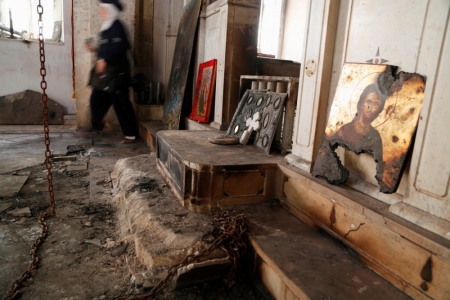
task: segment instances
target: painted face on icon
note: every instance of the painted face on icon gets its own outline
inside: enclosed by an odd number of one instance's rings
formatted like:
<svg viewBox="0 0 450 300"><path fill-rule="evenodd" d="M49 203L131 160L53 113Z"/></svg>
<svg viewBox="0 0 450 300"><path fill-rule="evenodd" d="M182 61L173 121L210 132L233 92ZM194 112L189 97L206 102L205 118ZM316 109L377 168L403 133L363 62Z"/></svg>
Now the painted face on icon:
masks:
<svg viewBox="0 0 450 300"><path fill-rule="evenodd" d="M375 120L378 116L380 112L379 110L380 110L381 101L379 95L375 92L371 92L373 93L368 94L365 99L363 104L362 117L361 115L362 120L366 123L370 123Z"/></svg>

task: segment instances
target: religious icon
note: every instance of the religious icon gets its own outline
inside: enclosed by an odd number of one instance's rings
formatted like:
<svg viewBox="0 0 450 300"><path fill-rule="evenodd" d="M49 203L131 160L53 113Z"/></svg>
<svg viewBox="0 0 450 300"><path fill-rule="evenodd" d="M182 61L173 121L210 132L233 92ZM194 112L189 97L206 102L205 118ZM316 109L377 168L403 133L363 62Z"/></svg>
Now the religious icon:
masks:
<svg viewBox="0 0 450 300"><path fill-rule="evenodd" d="M199 122L208 122L211 109L212 101L212 96L214 91L215 77L217 61L218 60L214 59L207 62L200 64L199 69L194 98L194 103L190 119L195 120Z"/></svg>
<svg viewBox="0 0 450 300"><path fill-rule="evenodd" d="M182 103L185 95L185 91L190 63L194 40L196 30L202 2L201 0L191 0L185 5L183 14L178 27L178 31L171 70L167 88L166 99L167 104L164 111L163 122L166 129L173 130L179 129L182 107Z"/></svg>
<svg viewBox="0 0 450 300"><path fill-rule="evenodd" d="M270 154L271 146L284 110L287 97L287 93L282 93L262 92L250 90L246 90L240 101L227 131L227 135L238 137L241 143L245 145L252 137L254 130L256 133L253 142L256 147L262 150L267 154Z"/></svg>
<svg viewBox="0 0 450 300"><path fill-rule="evenodd" d="M425 84L423 77L417 74L401 72L394 77L395 67L386 65L354 64L346 64L343 69L332 105L325 133L324 141L317 156L312 175L325 177L329 183L340 184L347 180L349 173L341 163L334 149L340 146L357 154L364 153L370 153L377 164L376 171L376 177L381 192L388 193L395 192L398 186L403 168L406 155L411 143L416 127L423 99Z"/></svg>

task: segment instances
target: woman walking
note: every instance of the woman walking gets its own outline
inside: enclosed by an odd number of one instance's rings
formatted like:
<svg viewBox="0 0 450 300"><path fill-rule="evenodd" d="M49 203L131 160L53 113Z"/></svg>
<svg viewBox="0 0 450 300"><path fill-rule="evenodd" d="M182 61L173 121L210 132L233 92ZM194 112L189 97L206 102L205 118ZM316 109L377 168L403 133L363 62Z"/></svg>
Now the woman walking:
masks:
<svg viewBox="0 0 450 300"><path fill-rule="evenodd" d="M122 4L117 0L100 0L100 17L102 21L99 37L98 49L87 43L87 48L92 52L97 51L97 57L95 67L91 76L90 84L92 85L92 77L94 75L101 79L112 75L107 73L113 73L112 85L101 88L93 86L92 93L90 99L90 105L92 117L92 128L95 130L102 130L103 126L103 118L113 104L116 115L125 138L123 142L127 143L135 141L138 135L138 131L136 119L133 107L130 101L129 92L129 85L131 69L127 55L127 51L131 48L124 27L118 17L123 8Z"/></svg>

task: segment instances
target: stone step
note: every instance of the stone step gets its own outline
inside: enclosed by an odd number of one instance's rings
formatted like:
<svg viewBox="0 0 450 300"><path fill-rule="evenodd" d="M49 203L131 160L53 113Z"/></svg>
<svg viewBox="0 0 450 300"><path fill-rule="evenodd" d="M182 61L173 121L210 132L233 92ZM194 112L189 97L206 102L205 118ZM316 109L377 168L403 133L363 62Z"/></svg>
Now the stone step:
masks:
<svg viewBox="0 0 450 300"><path fill-rule="evenodd" d="M164 106L162 105L138 104L140 105L137 105L137 115L138 121L144 122L149 121L161 121L163 117L164 111Z"/></svg>
<svg viewBox="0 0 450 300"><path fill-rule="evenodd" d="M282 208L277 201L233 207L248 217L251 228L249 235L251 250L249 262L253 262L252 273L276 299L327 299L331 297L335 299L407 299L408 296L365 266L354 256L350 250L326 234L314 230ZM155 153L119 160L111 176L115 192L113 200L117 208L122 238L134 244L138 259L153 278L161 278L167 268L183 259L186 255L206 248L212 241L209 237L213 228L210 215L197 213L184 208L157 170ZM182 269L170 284L171 288L180 287L199 282L226 277L229 267L225 253L218 249L199 262Z"/></svg>
<svg viewBox="0 0 450 300"><path fill-rule="evenodd" d="M117 209L117 213L122 239L134 244L136 256L140 263L145 267L145 271L150 278L160 278L169 267L183 260L187 254L192 254L205 248L209 245L210 237L213 227L210 216L189 211L181 206L162 176L158 171L156 165L156 155L153 153L119 160L116 165L111 177L115 193L112 200ZM179 286L226 277L229 268L229 264L225 254L221 249L216 249L208 255L187 267L180 270L178 274L171 283L171 287Z"/></svg>
<svg viewBox="0 0 450 300"><path fill-rule="evenodd" d="M157 158L158 166L183 206L195 211L204 212L220 209L232 205L268 202L274 198L279 199L282 206L296 217L313 228L320 228L355 251L361 261L406 294L416 299L448 299L450 294L450 242L407 221L391 213L387 204L372 198L346 186L333 186L320 179L313 178L310 174L286 164L285 157L272 153L268 155L251 145L220 146L207 142L208 137L217 134L213 131L161 131L157 133Z"/></svg>
<svg viewBox="0 0 450 300"><path fill-rule="evenodd" d="M152 120L154 121L140 121L139 124L139 133L140 137L144 140L151 150L152 152L156 152L157 151L156 140L156 136L157 132L164 129L164 127L162 121L158 121Z"/></svg>
<svg viewBox="0 0 450 300"><path fill-rule="evenodd" d="M156 135L158 131L164 130L164 126L162 120L162 111L161 114L161 118L146 118L143 116L139 117L139 131L140 137L144 139L144 140L153 152L156 152ZM204 123L199 123L188 118L184 118L184 127L188 130L210 130L215 132L218 134L216 129ZM139 108L141 110L140 114L151 117L152 113L147 113L144 109L156 109L152 106L158 107L162 107L159 105L150 105L146 106L144 105L140 105Z"/></svg>
<svg viewBox="0 0 450 300"><path fill-rule="evenodd" d="M252 248L253 274L256 280L264 285L265 287L275 299L410 299L410 297L395 287L389 282L365 266L357 257L355 252L327 234L322 231L316 231L299 220L281 207L279 203L275 202L251 205L240 211L246 214L250 222L251 230L249 237Z"/></svg>
<svg viewBox="0 0 450 300"><path fill-rule="evenodd" d="M63 115L63 124L66 125L76 125L77 123L76 119L76 115L74 114L72 115Z"/></svg>

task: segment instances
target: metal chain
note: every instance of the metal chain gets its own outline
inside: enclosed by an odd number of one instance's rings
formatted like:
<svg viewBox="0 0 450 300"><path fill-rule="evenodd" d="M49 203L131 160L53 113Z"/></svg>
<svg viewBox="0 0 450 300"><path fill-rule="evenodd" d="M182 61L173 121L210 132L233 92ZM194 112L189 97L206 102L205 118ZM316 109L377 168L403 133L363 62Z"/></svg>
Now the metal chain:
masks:
<svg viewBox="0 0 450 300"><path fill-rule="evenodd" d="M197 260L197 259L210 254L215 249L220 247L221 249L225 251L232 264L226 283L229 287L236 276L238 270L242 267L244 255L247 251L247 245L242 236L250 229L246 218L244 214L237 214L235 211L216 213L212 220L221 224L220 228L221 234L213 243L203 250L186 256L181 262L173 265L169 268L167 276L163 279L149 292L135 295L116 298L116 300L140 300L147 299L150 297L154 297L165 288L169 280L177 273L179 269Z"/></svg>
<svg viewBox="0 0 450 300"><path fill-rule="evenodd" d="M43 110L44 138L46 148L45 155L46 159L45 164L47 170L48 188L50 199L50 211L42 213L39 217L38 220L42 229L42 233L36 240L31 247L30 253L32 260L27 271L24 272L21 277L14 282L7 293L6 299L15 299L20 293L19 289L23 282L35 274L38 266L39 258L37 254L38 249L48 235L48 228L45 221L47 218L55 215L55 204L52 177L52 170L50 144L49 133L48 112L47 103L48 97L46 93L47 83L45 80L46 73L45 62L45 51L44 47L43 24L42 16L44 11L40 0L37 8L37 12L39 15L39 19L38 23L39 27L39 46L41 67L40 70L40 74L42 78L41 83L42 92L41 99Z"/></svg>

